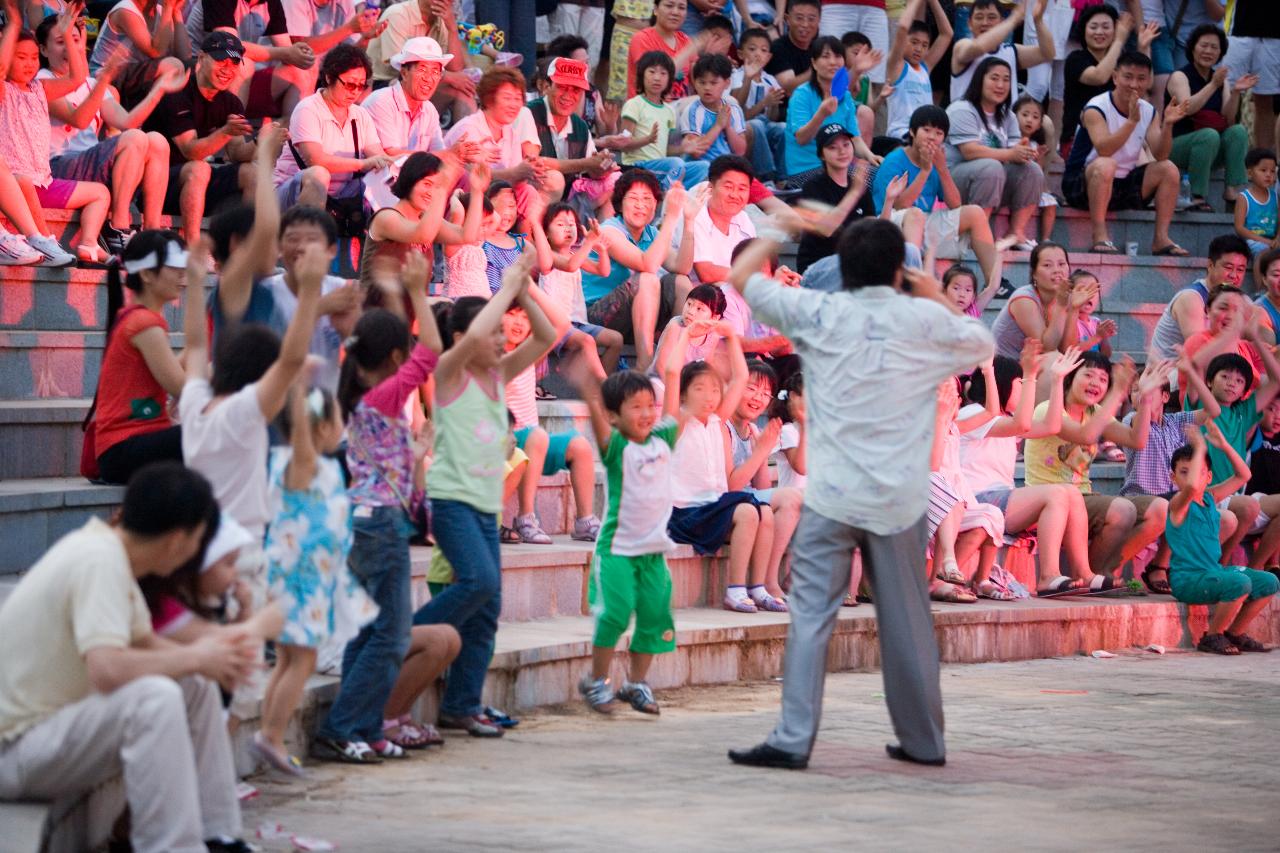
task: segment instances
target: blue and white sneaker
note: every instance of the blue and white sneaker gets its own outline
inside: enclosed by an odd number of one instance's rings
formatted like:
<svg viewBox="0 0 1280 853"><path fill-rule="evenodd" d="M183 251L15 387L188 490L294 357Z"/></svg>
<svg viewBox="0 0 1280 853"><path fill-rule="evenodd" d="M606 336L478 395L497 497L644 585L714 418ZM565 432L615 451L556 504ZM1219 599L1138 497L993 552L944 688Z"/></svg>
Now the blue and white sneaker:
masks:
<svg viewBox="0 0 1280 853"><path fill-rule="evenodd" d="M578 689L590 708L595 711L606 714L612 713L615 695L608 677L593 679L588 675L579 682Z"/></svg>
<svg viewBox="0 0 1280 853"><path fill-rule="evenodd" d="M628 702L636 710L643 713L655 715L660 714L660 709L650 686L645 682L633 682L626 681L622 688L618 690L616 695L618 700Z"/></svg>

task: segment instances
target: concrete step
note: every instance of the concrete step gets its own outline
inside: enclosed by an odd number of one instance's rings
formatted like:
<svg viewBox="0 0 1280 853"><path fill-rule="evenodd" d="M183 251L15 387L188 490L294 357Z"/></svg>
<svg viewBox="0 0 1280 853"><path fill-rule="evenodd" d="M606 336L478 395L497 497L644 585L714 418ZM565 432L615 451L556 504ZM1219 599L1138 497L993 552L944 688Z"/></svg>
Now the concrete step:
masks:
<svg viewBox="0 0 1280 853"><path fill-rule="evenodd" d="M96 386L106 337L103 331L0 331L0 394L4 400L21 400L92 397ZM183 334L171 331L170 342L176 351L183 347Z"/></svg>
<svg viewBox="0 0 1280 853"><path fill-rule="evenodd" d="M941 661L948 664L1027 660L1141 648L1156 643L1168 649L1188 649L1207 627L1207 607L1182 605L1163 595L1137 599L1090 597L998 603L954 604L930 603ZM648 681L658 690L780 677L790 614L738 614L707 606L675 610L677 651L656 657ZM594 623L590 616L568 615L500 626L483 693L484 702L511 712L578 702L577 683L589 671ZM875 669L881 663L874 607L863 605L839 611L826 662L827 672ZM337 678L321 675L312 678L301 706L290 724L288 742L292 752L305 757L309 735L337 692ZM1280 643L1280 605L1273 601L1262 612L1250 632L1264 643ZM247 743L259 721L250 718L236 733L239 768L248 769ZM426 719L433 719L437 698L430 690L420 703ZM614 672L622 672L627 664L627 637L621 641ZM446 731L449 738L466 735Z"/></svg>
<svg viewBox="0 0 1280 853"><path fill-rule="evenodd" d="M60 537L84 524L90 516L107 517L118 505L123 495L123 487L93 485L78 477L54 477L0 481L0 541L5 545L0 551L0 574L25 571Z"/></svg>
<svg viewBox="0 0 1280 853"><path fill-rule="evenodd" d="M1233 231L1233 216L1228 213L1183 213L1174 214L1170 229L1170 237L1195 257L1207 256L1209 242L1215 237ZM1150 256L1155 217L1154 210L1114 212L1108 215L1111 240L1123 251L1129 242L1137 243L1139 256ZM1053 232L1053 239L1074 251L1087 251L1092 244L1092 230L1087 212L1060 206ZM1008 213L998 213L993 220L993 230L997 237L1008 231Z"/></svg>
<svg viewBox="0 0 1280 853"><path fill-rule="evenodd" d="M81 425L88 408L89 399L69 399L0 401L0 481L48 477L75 477L79 471L79 461L83 436Z"/></svg>
<svg viewBox="0 0 1280 853"><path fill-rule="evenodd" d="M562 616L584 616L590 613L587 596L587 578L591 568L594 543L575 541L564 535L556 535L551 545L502 545L502 612L500 618L503 622L525 622ZM690 607L718 603L722 597L725 580L725 566L723 557L705 558L695 554L690 546L679 546L666 557L673 581L673 607ZM433 549L415 546L412 550L412 567L414 606L418 608L430 599L425 580Z"/></svg>

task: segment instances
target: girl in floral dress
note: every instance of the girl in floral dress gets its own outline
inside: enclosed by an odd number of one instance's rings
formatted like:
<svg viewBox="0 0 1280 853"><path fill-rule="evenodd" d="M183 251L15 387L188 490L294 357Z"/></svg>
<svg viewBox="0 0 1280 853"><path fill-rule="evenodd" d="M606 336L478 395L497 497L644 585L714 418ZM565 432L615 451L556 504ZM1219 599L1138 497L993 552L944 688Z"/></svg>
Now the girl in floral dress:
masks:
<svg viewBox="0 0 1280 853"><path fill-rule="evenodd" d="M353 540L349 503L339 463L328 455L338 450L344 429L336 401L324 390L305 392L295 384L281 423L292 445L273 449L270 462L269 483L274 519L267 530L266 547L272 596L286 612L285 626L277 641L277 662L264 697L262 726L252 742L258 755L275 768L294 775L302 775L301 763L284 746L285 729L315 668L317 647L333 638L344 643L378 615L377 607L346 566Z"/></svg>

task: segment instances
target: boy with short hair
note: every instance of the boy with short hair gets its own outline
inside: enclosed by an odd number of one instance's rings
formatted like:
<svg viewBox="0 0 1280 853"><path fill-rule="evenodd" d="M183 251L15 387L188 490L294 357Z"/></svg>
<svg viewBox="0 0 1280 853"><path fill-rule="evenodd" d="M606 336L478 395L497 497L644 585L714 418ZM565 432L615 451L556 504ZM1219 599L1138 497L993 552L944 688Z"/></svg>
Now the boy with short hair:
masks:
<svg viewBox="0 0 1280 853"><path fill-rule="evenodd" d="M783 166L786 136L786 123L779 120L785 92L775 77L764 70L771 60L772 48L768 34L763 28L753 28L744 31L739 44L739 54L743 60L743 65L733 71L730 86L733 96L743 108L748 130L748 140L757 177L763 181L786 173Z"/></svg>
<svg viewBox="0 0 1280 853"><path fill-rule="evenodd" d="M888 111L886 136L900 140L907 132L912 114L917 108L934 103L930 73L946 52L951 42L953 30L948 18L938 0L928 0L939 30L937 38L933 40L928 25L919 18L925 0L910 0L897 22L897 32L886 63L886 80L890 89L887 99Z"/></svg>
<svg viewBox="0 0 1280 853"><path fill-rule="evenodd" d="M874 137L875 113L885 96L883 87L878 96L873 94L871 82L866 73L874 64L873 48L870 39L859 31L849 31L840 36L844 51L845 66L849 79L849 91L857 105L857 122L860 135L869 140Z"/></svg>
<svg viewBox="0 0 1280 853"><path fill-rule="evenodd" d="M1170 500L1165 534L1172 550L1170 582L1174 597L1183 603L1212 605L1208 626L1195 648L1200 651L1227 655L1270 650L1244 631L1280 587L1280 581L1271 573L1218 564L1223 554L1219 541L1219 501L1230 497L1248 479L1250 471L1230 441L1211 420L1205 429L1205 437L1195 426L1187 429L1188 444L1174 452L1171 465L1178 493ZM1206 463L1206 436L1211 449L1231 466L1231 474L1213 487L1209 483L1214 477Z"/></svg>
<svg viewBox="0 0 1280 853"><path fill-rule="evenodd" d="M710 162L725 154L744 155L747 150L746 125L742 108L734 101L724 99L733 73L732 65L727 57L719 54L708 54L699 58L692 68L692 78L697 97L680 113L678 127L683 136L681 145L686 160Z"/></svg>
<svg viewBox="0 0 1280 853"><path fill-rule="evenodd" d="M579 682L579 690L592 710L610 714L615 699L621 699L643 713L658 714L660 709L646 678L654 655L675 650L674 621L671 608L671 579L664 554L675 546L666 532L673 504L670 476L672 454L678 434L677 422L670 415L658 420L656 398L651 379L636 371L624 370L609 377L602 383L584 370L579 387L587 404L606 474L607 508L595 549L589 583L589 599L595 620L591 673ZM636 626L629 644L629 677L615 694L610 677L614 648L635 614Z"/></svg>
<svg viewBox="0 0 1280 853"><path fill-rule="evenodd" d="M890 215L891 221L902 229L905 239L924 253L926 244L940 257L961 257L967 241L978 260L987 284L994 278L997 251L987 216L979 206L962 204L961 196L947 166L944 150L950 122L947 112L931 104L917 109L910 118L907 144L887 154L876 172L872 187L875 210L884 211L885 197L894 178L905 174L908 184L893 203L895 210ZM949 209L944 211L934 211L939 195Z"/></svg>
<svg viewBox="0 0 1280 853"><path fill-rule="evenodd" d="M1274 150L1263 148L1254 148L1247 152L1244 163L1248 181L1247 186L1236 198L1234 212L1234 232L1244 239L1254 254L1254 282L1262 282L1262 276L1259 263L1262 253L1280 245L1280 239L1277 235L1278 215L1277 197L1275 189L1277 170L1277 156Z"/></svg>

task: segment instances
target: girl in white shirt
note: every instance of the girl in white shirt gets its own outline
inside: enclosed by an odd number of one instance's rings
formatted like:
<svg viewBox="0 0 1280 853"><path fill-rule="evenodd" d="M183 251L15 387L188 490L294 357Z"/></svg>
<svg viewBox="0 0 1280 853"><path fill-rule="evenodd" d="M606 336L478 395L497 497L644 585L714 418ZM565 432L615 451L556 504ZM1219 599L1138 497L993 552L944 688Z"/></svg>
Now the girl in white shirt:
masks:
<svg viewBox="0 0 1280 853"><path fill-rule="evenodd" d="M749 491L729 491L728 482L732 469L730 438L722 423L731 419L747 385L748 371L738 335L727 336L732 375L727 386L709 363L701 361L684 364L690 328L686 327L664 357L664 411L678 420L678 436L672 462L672 489L674 507L667 531L675 542L692 545L698 554L713 555L728 542L728 582L723 607L731 611L751 613L761 610L786 611L786 605L768 593L764 585L773 539L773 511Z"/></svg>

